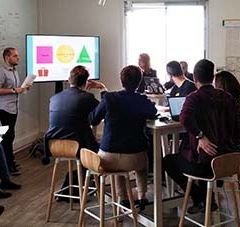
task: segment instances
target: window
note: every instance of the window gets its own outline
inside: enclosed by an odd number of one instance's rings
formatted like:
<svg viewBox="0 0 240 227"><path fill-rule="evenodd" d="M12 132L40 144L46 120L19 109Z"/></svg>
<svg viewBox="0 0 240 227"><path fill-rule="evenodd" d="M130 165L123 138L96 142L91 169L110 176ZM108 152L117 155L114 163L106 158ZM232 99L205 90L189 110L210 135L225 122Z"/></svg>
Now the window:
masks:
<svg viewBox="0 0 240 227"><path fill-rule="evenodd" d="M126 28L127 32L126 36L127 48L127 64L137 64L139 54L144 52L150 54L152 68L156 69L161 82L163 83L169 79L166 73L166 63L172 60L183 61L188 62L190 72L192 71L195 63L204 57L204 16L205 14L203 5L171 5L149 4L134 4L132 10L126 12Z"/></svg>

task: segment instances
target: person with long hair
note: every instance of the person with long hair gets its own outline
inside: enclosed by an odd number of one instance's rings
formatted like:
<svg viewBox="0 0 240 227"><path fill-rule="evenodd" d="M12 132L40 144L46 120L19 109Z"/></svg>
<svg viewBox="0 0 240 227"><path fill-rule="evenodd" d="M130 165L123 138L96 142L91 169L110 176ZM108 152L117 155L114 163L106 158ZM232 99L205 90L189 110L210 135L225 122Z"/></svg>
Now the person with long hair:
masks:
<svg viewBox="0 0 240 227"><path fill-rule="evenodd" d="M236 121L237 121L236 125L235 142L238 146L239 148L240 146L240 136L238 132L239 132L240 126L240 84L236 77L230 72L228 71L222 71L215 74L215 76L214 83L216 88L221 89L231 94L234 99L236 103L236 109L237 107L236 113L236 117L237 117Z"/></svg>

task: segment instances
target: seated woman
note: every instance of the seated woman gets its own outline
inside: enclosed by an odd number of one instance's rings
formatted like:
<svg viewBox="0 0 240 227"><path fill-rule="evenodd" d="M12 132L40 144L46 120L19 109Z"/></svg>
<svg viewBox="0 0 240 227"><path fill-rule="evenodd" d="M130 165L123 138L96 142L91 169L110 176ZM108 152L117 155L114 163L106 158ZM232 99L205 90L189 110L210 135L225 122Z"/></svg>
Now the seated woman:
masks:
<svg viewBox="0 0 240 227"><path fill-rule="evenodd" d="M237 108L236 112L237 117L236 122L237 120L236 127L235 140L236 146L237 144L240 149L240 136L239 132L240 128L240 84L239 82L233 74L227 71L222 71L215 74L215 87L223 90L226 91L231 94L234 99L236 103L236 108Z"/></svg>
<svg viewBox="0 0 240 227"><path fill-rule="evenodd" d="M148 167L147 148L147 137L145 133L146 120L154 117L157 112L154 104L144 95L135 92L138 87L142 77L140 69L135 66L126 66L121 72L121 81L124 89L120 91L106 93L100 103L93 112L89 114L90 123L93 125L98 125L104 118L104 131L99 153L103 161L103 167L108 171L131 171L135 170L136 176L136 181L138 190L139 208L143 209L146 202L145 194L147 190L147 171ZM123 205L128 206L130 201L126 200L127 195L123 177L119 177L116 179L117 189L117 193Z"/></svg>

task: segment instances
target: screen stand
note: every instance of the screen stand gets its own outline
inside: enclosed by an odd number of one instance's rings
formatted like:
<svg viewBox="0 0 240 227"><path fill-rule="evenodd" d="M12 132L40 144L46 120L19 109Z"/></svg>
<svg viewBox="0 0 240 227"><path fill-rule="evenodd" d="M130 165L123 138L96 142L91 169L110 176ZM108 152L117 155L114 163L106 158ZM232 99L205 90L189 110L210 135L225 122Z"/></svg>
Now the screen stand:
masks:
<svg viewBox="0 0 240 227"><path fill-rule="evenodd" d="M56 94L62 91L63 89L63 82L61 81L56 81L55 84L55 94Z"/></svg>

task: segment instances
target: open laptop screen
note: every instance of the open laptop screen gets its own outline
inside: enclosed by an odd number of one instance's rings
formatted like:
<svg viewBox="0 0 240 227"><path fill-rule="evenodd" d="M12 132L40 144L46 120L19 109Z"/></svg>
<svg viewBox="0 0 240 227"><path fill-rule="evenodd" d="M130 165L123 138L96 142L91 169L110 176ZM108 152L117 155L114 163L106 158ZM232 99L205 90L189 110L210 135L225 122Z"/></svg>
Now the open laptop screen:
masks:
<svg viewBox="0 0 240 227"><path fill-rule="evenodd" d="M179 116L181 112L183 105L185 101L186 97L168 97L168 101L170 110L171 116L173 120L179 120Z"/></svg>

